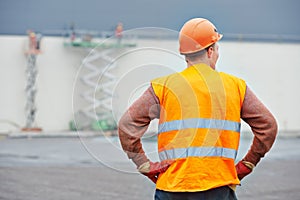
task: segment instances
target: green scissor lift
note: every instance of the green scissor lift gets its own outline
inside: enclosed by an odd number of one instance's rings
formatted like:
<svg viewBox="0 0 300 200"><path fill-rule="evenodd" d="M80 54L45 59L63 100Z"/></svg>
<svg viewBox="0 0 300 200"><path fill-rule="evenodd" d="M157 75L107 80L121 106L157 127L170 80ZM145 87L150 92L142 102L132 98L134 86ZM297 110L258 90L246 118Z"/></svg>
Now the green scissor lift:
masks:
<svg viewBox="0 0 300 200"><path fill-rule="evenodd" d="M117 77L110 70L116 68L117 64L113 57L111 56L114 52L123 49L135 47L136 43L126 40L121 42L115 39L108 39L102 38L104 42L97 42L81 40L67 41L63 42L66 48L80 48L89 51L89 56L85 57L82 62L82 67L86 69L87 73L82 74L80 78L83 84L89 88L82 93L81 96L88 104L86 107L80 108L75 115L75 119L71 120L69 124L70 130L92 130L96 131L103 130L101 131L113 130L117 128L117 126L112 116L112 109L110 103L113 95L110 87L116 83ZM102 76L104 81L100 88L98 77ZM94 64L98 61L102 61L99 63L106 63L100 65ZM101 95L101 98L98 99L94 97ZM95 114L96 109L99 111ZM109 70L107 70L107 66L109 66ZM132 34L130 37L133 38Z"/></svg>

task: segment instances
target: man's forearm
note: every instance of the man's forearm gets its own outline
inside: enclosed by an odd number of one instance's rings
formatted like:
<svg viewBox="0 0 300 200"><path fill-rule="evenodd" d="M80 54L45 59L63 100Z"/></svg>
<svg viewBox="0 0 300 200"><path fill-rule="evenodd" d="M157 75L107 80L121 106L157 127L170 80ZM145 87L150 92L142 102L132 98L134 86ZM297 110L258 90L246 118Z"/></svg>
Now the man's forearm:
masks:
<svg viewBox="0 0 300 200"><path fill-rule="evenodd" d="M136 101L132 105L125 113L122 117L119 122L119 126L118 130L121 144L123 149L127 154L129 158L133 160L134 163L138 166L148 161L148 159L145 154L141 142L141 138L146 131L151 120L159 117L159 106L157 98L154 93L152 87L149 87L141 97Z"/></svg>
<svg viewBox="0 0 300 200"><path fill-rule="evenodd" d="M141 142L141 136L146 130L141 129L143 128L138 128L138 125L133 122L128 112L126 112L121 119L119 123L119 126L118 131L121 144L123 149L127 154L129 159L133 159L131 160L138 166L148 161L147 157L145 155Z"/></svg>
<svg viewBox="0 0 300 200"><path fill-rule="evenodd" d="M242 108L241 116L244 121L249 124L253 132L254 136L253 142L251 147L244 159L245 160L255 165L259 162L262 157L269 151L273 144L276 137L277 131L277 124L275 119L268 109L260 102L251 90L247 88L245 97Z"/></svg>

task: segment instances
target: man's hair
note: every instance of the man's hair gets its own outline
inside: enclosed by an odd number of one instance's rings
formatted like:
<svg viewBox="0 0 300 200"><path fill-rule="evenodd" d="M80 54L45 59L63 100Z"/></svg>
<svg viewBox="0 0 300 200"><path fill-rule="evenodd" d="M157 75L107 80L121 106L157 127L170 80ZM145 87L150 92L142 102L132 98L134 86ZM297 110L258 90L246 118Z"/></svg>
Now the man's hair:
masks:
<svg viewBox="0 0 300 200"><path fill-rule="evenodd" d="M194 61L198 59L198 58L202 58L208 50L210 47L213 47L214 49L215 43L202 50L194 53L188 54L185 55L186 59L191 60L189 61Z"/></svg>

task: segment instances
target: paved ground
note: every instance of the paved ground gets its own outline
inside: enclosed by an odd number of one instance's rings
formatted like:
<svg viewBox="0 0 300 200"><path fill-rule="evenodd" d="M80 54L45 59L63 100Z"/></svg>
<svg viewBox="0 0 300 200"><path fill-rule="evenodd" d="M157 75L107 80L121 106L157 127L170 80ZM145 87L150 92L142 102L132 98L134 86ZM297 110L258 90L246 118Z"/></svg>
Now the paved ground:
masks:
<svg viewBox="0 0 300 200"><path fill-rule="evenodd" d="M83 199L90 200L120 199L125 200L148 200L153 199L154 185L144 177L136 173L134 167L119 148L118 140L114 138L107 140L103 138L87 138L80 140L77 138L43 138L41 139L4 139L0 140L0 199L17 200L38 200L42 199L47 200L53 199L60 200L79 200ZM279 199L300 200L300 139L293 138L291 139L279 139L270 153L259 165L251 176L245 178L242 183L242 187L238 187L237 194L240 200L260 199L264 200L275 199ZM145 142L147 152L151 152L150 157L156 160L156 155L154 151L155 142ZM250 142L248 139L241 142L242 147L239 153L239 158L246 152Z"/></svg>

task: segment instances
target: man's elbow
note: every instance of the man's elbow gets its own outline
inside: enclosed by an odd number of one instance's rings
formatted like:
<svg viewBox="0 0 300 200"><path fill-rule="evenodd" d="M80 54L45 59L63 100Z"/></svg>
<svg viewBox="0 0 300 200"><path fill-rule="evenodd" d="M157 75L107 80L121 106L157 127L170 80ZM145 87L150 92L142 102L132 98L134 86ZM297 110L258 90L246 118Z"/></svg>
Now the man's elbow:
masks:
<svg viewBox="0 0 300 200"><path fill-rule="evenodd" d="M278 125L276 120L272 115L272 117L269 123L270 123L271 129L271 131L274 135L276 137L278 130Z"/></svg>
<svg viewBox="0 0 300 200"><path fill-rule="evenodd" d="M271 143L272 145L275 140L277 135L278 129L278 125L276 120L272 115L268 120L268 125L269 129L268 127L269 130L267 135L265 136L267 136L267 140L272 141Z"/></svg>

